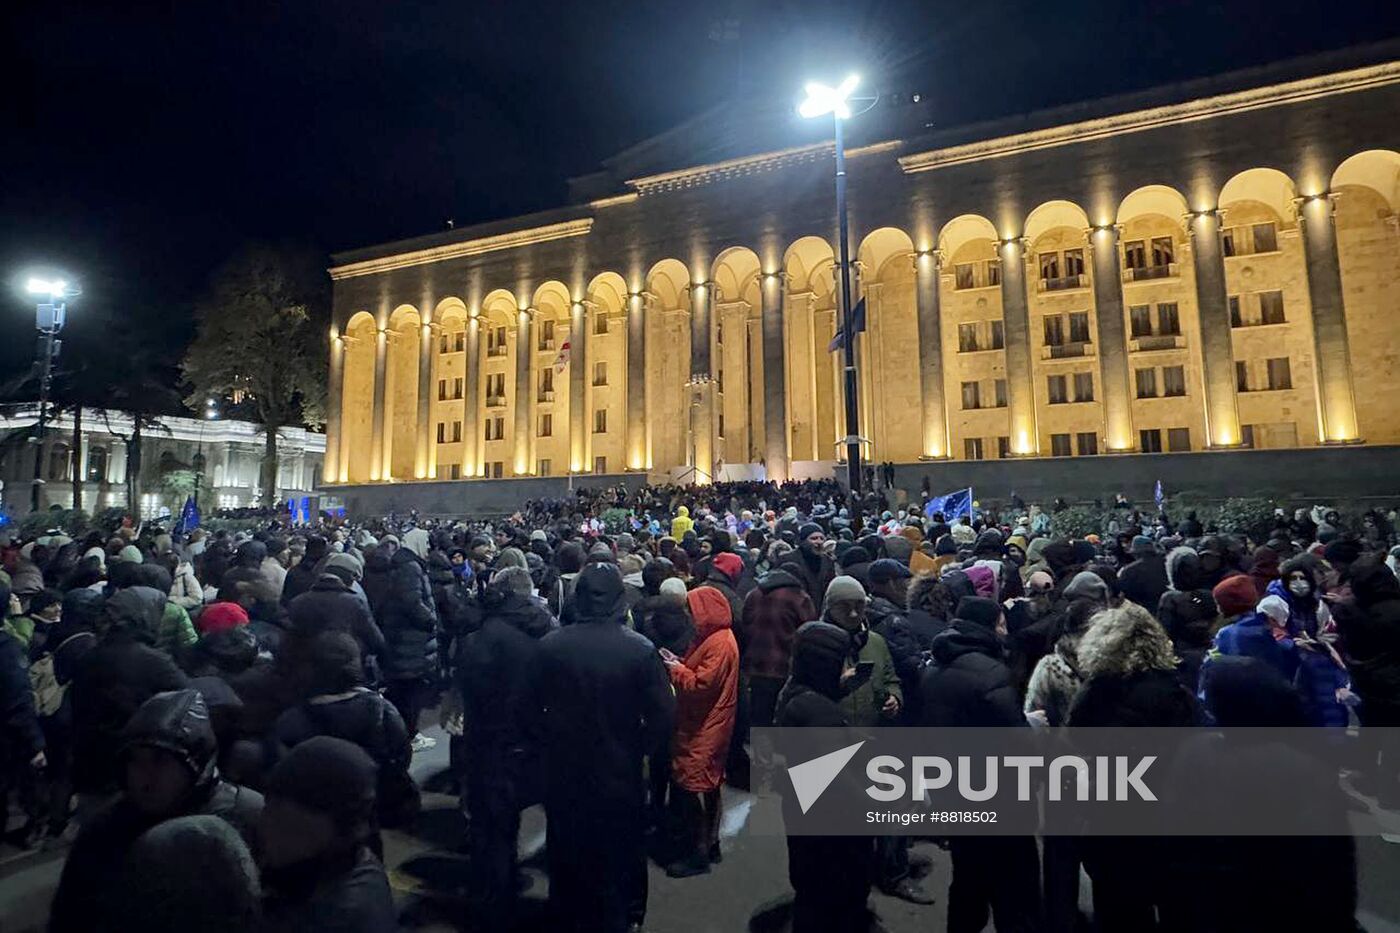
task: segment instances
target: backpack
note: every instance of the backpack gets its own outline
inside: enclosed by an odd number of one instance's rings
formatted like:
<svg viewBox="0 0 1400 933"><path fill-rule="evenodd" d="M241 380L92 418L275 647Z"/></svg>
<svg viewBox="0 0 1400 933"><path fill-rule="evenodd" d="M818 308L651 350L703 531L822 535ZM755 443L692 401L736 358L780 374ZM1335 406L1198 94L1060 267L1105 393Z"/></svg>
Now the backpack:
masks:
<svg viewBox="0 0 1400 933"><path fill-rule="evenodd" d="M57 714L63 702L68 685L57 680L54 656L57 651L75 639L85 637L95 638L95 634L88 632L79 632L66 639L52 651L47 652L29 665L29 676L37 715L42 718Z"/></svg>
<svg viewBox="0 0 1400 933"><path fill-rule="evenodd" d="M403 828L412 824L421 810L421 790L405 768L394 767L385 762L377 762L376 808L379 825L383 828ZM384 725L385 707L390 704L376 692L362 687L358 690L376 697L381 704L368 740L377 748L384 748L386 741L386 731ZM321 734L333 735L315 705L307 703L304 708L312 722Z"/></svg>

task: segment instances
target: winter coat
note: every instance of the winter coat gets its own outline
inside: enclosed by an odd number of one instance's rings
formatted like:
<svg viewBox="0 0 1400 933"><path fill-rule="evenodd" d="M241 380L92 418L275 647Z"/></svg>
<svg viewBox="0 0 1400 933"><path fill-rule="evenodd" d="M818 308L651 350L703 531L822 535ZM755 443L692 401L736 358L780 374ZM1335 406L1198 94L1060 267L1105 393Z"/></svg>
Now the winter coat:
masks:
<svg viewBox="0 0 1400 933"><path fill-rule="evenodd" d="M1158 607L1162 596L1167 590L1166 559L1165 555L1149 554L1130 563L1118 573L1118 583L1120 591L1124 597L1150 611L1154 611Z"/></svg>
<svg viewBox="0 0 1400 933"><path fill-rule="evenodd" d="M407 771L412 755L405 725L396 708L376 692L361 687L343 694L313 697L283 712L273 727L272 736L282 752L320 734L346 740L362 748L383 771L387 769Z"/></svg>
<svg viewBox="0 0 1400 933"><path fill-rule="evenodd" d="M202 586L199 582L192 565L189 561L180 561L177 566L170 594L170 600L188 612L203 605L204 601Z"/></svg>
<svg viewBox="0 0 1400 933"><path fill-rule="evenodd" d="M788 677L794 634L801 625L818 617L817 608L800 579L787 568L779 567L760 577L755 588L745 599L739 619L740 637L745 645L742 659L744 674L774 678Z"/></svg>
<svg viewBox="0 0 1400 933"><path fill-rule="evenodd" d="M109 628L98 644L81 661L70 690L75 733L74 766L75 787L80 792L101 792L117 784L117 757L121 730L139 706L157 693L185 688L188 679L166 652L157 651L154 644L167 596L147 587L130 587L111 596L105 608Z"/></svg>
<svg viewBox="0 0 1400 933"><path fill-rule="evenodd" d="M385 547L379 546L364 559L364 567L360 582L371 610L376 618L380 618L381 607L387 600L389 594L391 573L390 556Z"/></svg>
<svg viewBox="0 0 1400 933"><path fill-rule="evenodd" d="M1296 672L1293 677L1294 684L1303 700L1307 720L1311 725L1344 727L1350 720L1345 706L1336 700L1336 691L1350 682L1347 672L1336 663L1331 652L1320 646L1316 649L1299 646L1296 652ZM1330 641L1336 635L1321 633L1321 603L1315 598L1298 596L1292 593L1282 579L1271 579L1265 587L1265 594L1280 597L1289 607L1288 630L1291 635L1304 633Z"/></svg>
<svg viewBox="0 0 1400 933"><path fill-rule="evenodd" d="M902 685L887 643L883 637L870 630L857 656L857 664L868 662L873 665L872 675L867 681L857 686L842 697L841 705L848 721L855 727L869 727L894 722L882 714L882 708L888 697L893 696L903 705L904 699Z"/></svg>
<svg viewBox="0 0 1400 933"><path fill-rule="evenodd" d="M725 598L730 608L730 616L733 621L741 618L744 599L737 591L733 580L725 573L711 566L707 575L701 585L710 587L721 593Z"/></svg>
<svg viewBox="0 0 1400 933"><path fill-rule="evenodd" d="M527 744L523 721L529 689L528 679L536 662L540 641L555 625L545 606L526 595L489 590L484 597L483 617L479 629L465 636L461 642L456 660L456 681L464 702L466 737L472 755L524 756Z"/></svg>
<svg viewBox="0 0 1400 933"><path fill-rule="evenodd" d="M288 608L290 623L287 636L287 647L292 648L294 643L305 645L322 632L335 630L347 632L356 638L366 662L383 654L385 649L385 638L364 602L336 574L322 574L308 591L293 599Z"/></svg>
<svg viewBox="0 0 1400 933"><path fill-rule="evenodd" d="M7 632L0 632L0 775L7 775L23 767L45 747L44 735L38 722L25 651L19 640Z"/></svg>
<svg viewBox="0 0 1400 933"><path fill-rule="evenodd" d="M304 933L315 930L319 933L391 933L399 928L397 912L385 868L367 848L361 847L340 865L325 864L315 877L315 883L297 891L284 890L269 884L264 900L262 924L258 933Z"/></svg>
<svg viewBox="0 0 1400 933"><path fill-rule="evenodd" d="M314 562L303 560L287 571L279 599L280 605L289 606L292 600L311 589L320 575Z"/></svg>
<svg viewBox="0 0 1400 933"><path fill-rule="evenodd" d="M785 558L779 567L799 579L815 606L822 606L827 587L836 575L835 566L831 559L823 554L817 555L814 561L809 562L807 554L800 549Z"/></svg>
<svg viewBox="0 0 1400 933"><path fill-rule="evenodd" d="M430 584L422 560L406 548L400 548L392 557L389 590L376 612L386 643L382 664L385 680L414 680L428 677L438 666L436 631L438 620Z"/></svg>
<svg viewBox="0 0 1400 933"><path fill-rule="evenodd" d="M692 530L695 522L689 516L689 509L685 506L678 506L676 515L671 522L670 536L679 542L687 532Z"/></svg>
<svg viewBox="0 0 1400 933"><path fill-rule="evenodd" d="M1005 661L1002 643L994 630L968 620L954 619L949 629L934 639L931 651L933 664L923 672L920 685L921 725L935 727L960 726L1022 726L1026 724L1010 670Z"/></svg>
<svg viewBox="0 0 1400 933"><path fill-rule="evenodd" d="M919 677L925 662L925 656L906 616L905 611L886 598L878 596L871 599L867 609L867 620L872 632L879 634L885 641L901 686L901 705L907 708L915 706L917 695Z"/></svg>
<svg viewBox="0 0 1400 933"><path fill-rule="evenodd" d="M1275 640L1266 617L1256 612L1250 612L1240 617L1237 621L1222 628L1216 634L1212 654L1253 657L1267 663L1287 681L1292 682L1299 666L1299 653L1292 639ZM1204 669L1209 667L1211 659L1207 658Z"/></svg>
<svg viewBox="0 0 1400 933"><path fill-rule="evenodd" d="M664 754L672 733L675 699L664 664L647 638L624 626L627 610L623 582L615 567L593 564L580 573L571 599L574 624L552 631L540 641L535 669L529 677L527 730L540 742L546 756L546 807L584 808L589 811L642 806L644 798L643 756Z"/></svg>
<svg viewBox="0 0 1400 933"><path fill-rule="evenodd" d="M118 747L134 742L162 747L181 757L196 775L195 784L179 815L201 814L220 817L233 826L250 846L254 846L256 822L264 804L261 794L220 779L214 763L218 749L205 702L196 691L181 690L163 693L158 699L143 705L120 736ZM84 822L65 863L52 908L49 929L58 933L85 933L101 925L99 920L118 904L124 857L142 833L158 822L135 808L122 794L111 801Z"/></svg>
<svg viewBox="0 0 1400 933"><path fill-rule="evenodd" d="M1362 700L1361 715L1363 723L1370 725L1400 726L1400 583L1382 562L1366 560L1353 565L1352 582L1353 604L1339 606L1336 617L1342 648L1350 669L1353 688Z"/></svg>
<svg viewBox="0 0 1400 933"><path fill-rule="evenodd" d="M1024 712L1045 711L1050 726L1059 726L1066 722L1072 702L1083 681L1078 665L1077 648L1079 636L1067 635L1060 638L1053 651L1040 659L1030 677L1023 705Z"/></svg>
<svg viewBox="0 0 1400 933"><path fill-rule="evenodd" d="M196 643L199 637L187 612L173 601L167 599L163 607L162 616L156 647L177 658L183 651Z"/></svg>
<svg viewBox="0 0 1400 933"><path fill-rule="evenodd" d="M672 779L683 789L696 792L717 791L723 782L725 761L736 718L739 674L739 649L733 633L728 601L721 592L707 584L690 592L687 598L696 627L695 643L679 663L669 666L671 682L676 692L676 724L671 757Z"/></svg>

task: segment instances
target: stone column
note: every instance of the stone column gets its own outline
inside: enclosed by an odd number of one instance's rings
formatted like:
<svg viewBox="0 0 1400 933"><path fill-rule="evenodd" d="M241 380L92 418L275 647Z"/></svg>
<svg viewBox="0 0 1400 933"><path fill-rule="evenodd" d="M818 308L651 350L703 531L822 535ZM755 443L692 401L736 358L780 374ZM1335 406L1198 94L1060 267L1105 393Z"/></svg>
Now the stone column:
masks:
<svg viewBox="0 0 1400 933"><path fill-rule="evenodd" d="M587 321L586 308L582 302L574 302L571 307L569 338L570 352L568 365L569 401L570 470L575 472L586 471L591 467L588 457L590 424L587 417Z"/></svg>
<svg viewBox="0 0 1400 933"><path fill-rule="evenodd" d="M475 314L468 318L466 329L466 348L464 363L465 402L463 436L464 440L462 474L465 478L479 475L480 450L482 441L479 415L480 409L480 381L483 368L480 352L480 319Z"/></svg>
<svg viewBox="0 0 1400 933"><path fill-rule="evenodd" d="M331 335L329 376L328 381L325 437L326 445L322 476L325 483L344 482L346 478L343 460L340 449L342 430L342 417L345 344L339 333L333 328Z"/></svg>
<svg viewBox="0 0 1400 933"><path fill-rule="evenodd" d="M942 257L941 251L931 250L915 253L913 257L916 275L916 298L919 341L919 362L921 393L922 457L928 459L943 459L949 457L942 346L940 281Z"/></svg>
<svg viewBox="0 0 1400 933"><path fill-rule="evenodd" d="M376 334L371 453L371 480L377 481L389 478L389 472L386 460L390 445L386 443L385 404L387 349L388 334L385 328L379 327Z"/></svg>
<svg viewBox="0 0 1400 933"><path fill-rule="evenodd" d="M1088 235L1093 268L1093 289L1099 345L1100 379L1105 418L1107 449L1113 452L1129 451L1137 447L1133 424L1120 259L1118 245L1120 230L1116 224L1092 228Z"/></svg>
<svg viewBox="0 0 1400 933"><path fill-rule="evenodd" d="M415 479L431 478L435 449L435 436L432 432L431 417L430 391L432 387L433 335L435 324L423 323L420 328L417 393Z"/></svg>
<svg viewBox="0 0 1400 933"><path fill-rule="evenodd" d="M1302 198L1299 208L1299 222L1302 233L1314 335L1318 401L1323 443L1353 443L1359 440L1349 353L1349 344L1335 227L1334 208L1331 194Z"/></svg>
<svg viewBox="0 0 1400 933"><path fill-rule="evenodd" d="M687 385L690 418L689 427L691 434L691 465L695 470L692 482L706 484L714 481L715 452L716 388L712 378L711 322L714 286L709 282L692 283L690 288L691 308L691 377Z"/></svg>
<svg viewBox="0 0 1400 933"><path fill-rule="evenodd" d="M761 328L764 389L763 395L765 436L764 443L766 471L768 479L778 482L786 481L789 473L788 427L785 364L784 309L784 273L766 273L761 280Z"/></svg>
<svg viewBox="0 0 1400 933"><path fill-rule="evenodd" d="M649 456L647 448L646 373L646 299L642 293L632 293L628 297L626 354L627 364L627 402L626 447L627 469L637 471L646 470L649 466Z"/></svg>
<svg viewBox="0 0 1400 933"><path fill-rule="evenodd" d="M999 241L999 248L1005 343L1006 374L1008 389L1009 434L1012 451L1020 457L1038 454L1039 441L1034 389L1025 257L1027 243L1023 237Z"/></svg>
<svg viewBox="0 0 1400 933"><path fill-rule="evenodd" d="M535 355L533 345L533 322L536 309L531 308L518 311L515 366L514 458L514 475L527 475L534 469L530 458L533 400L535 395L531 362Z"/></svg>
<svg viewBox="0 0 1400 933"><path fill-rule="evenodd" d="M1241 435L1236 395L1233 352L1221 234L1221 216L1217 209L1188 214L1188 228L1191 238L1196 284L1204 390L1205 411L1209 447L1239 447Z"/></svg>

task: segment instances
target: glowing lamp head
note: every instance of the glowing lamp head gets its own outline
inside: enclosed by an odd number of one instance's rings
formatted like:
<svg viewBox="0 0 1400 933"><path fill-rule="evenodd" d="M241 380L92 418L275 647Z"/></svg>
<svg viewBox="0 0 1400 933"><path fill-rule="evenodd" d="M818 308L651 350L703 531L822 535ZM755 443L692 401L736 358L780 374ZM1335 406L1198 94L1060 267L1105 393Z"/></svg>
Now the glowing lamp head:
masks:
<svg viewBox="0 0 1400 933"><path fill-rule="evenodd" d="M46 280L31 276L26 283L26 291L32 295L43 295L55 299L64 296L68 287L66 282L62 279Z"/></svg>
<svg viewBox="0 0 1400 933"><path fill-rule="evenodd" d="M859 83L859 75L852 74L847 77L837 86L833 88L818 82L810 82L805 85L806 99L799 105L798 112L802 117L811 118L833 113L837 119L845 119L851 116L848 99Z"/></svg>

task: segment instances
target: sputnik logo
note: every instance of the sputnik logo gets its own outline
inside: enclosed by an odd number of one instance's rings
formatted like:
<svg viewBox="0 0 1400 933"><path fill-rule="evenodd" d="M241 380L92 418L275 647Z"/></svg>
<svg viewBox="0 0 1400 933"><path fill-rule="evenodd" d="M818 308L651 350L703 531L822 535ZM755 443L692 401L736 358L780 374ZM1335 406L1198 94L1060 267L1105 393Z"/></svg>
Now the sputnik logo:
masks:
<svg viewBox="0 0 1400 933"><path fill-rule="evenodd" d="M789 773L801 811L804 815L830 785L865 742L862 741L788 768Z"/></svg>

